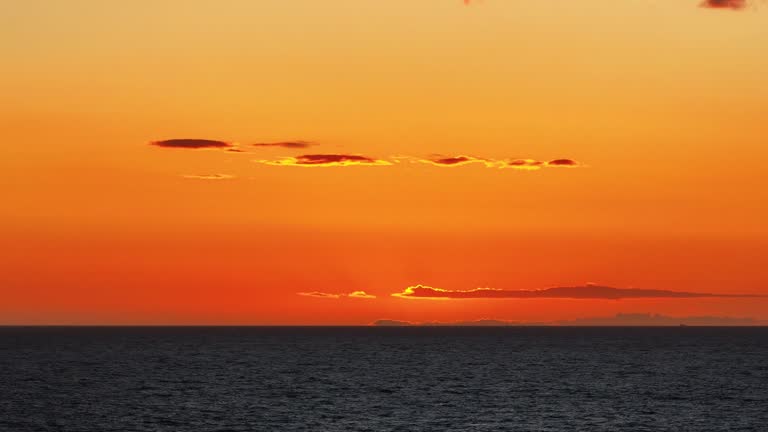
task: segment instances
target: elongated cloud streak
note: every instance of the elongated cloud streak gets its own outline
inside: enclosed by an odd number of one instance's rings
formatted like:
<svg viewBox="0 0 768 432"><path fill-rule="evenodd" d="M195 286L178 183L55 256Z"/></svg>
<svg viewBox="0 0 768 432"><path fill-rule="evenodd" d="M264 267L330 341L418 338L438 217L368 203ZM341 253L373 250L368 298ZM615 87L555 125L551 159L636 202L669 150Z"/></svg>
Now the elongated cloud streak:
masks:
<svg viewBox="0 0 768 432"><path fill-rule="evenodd" d="M374 295L369 294L364 291L356 291L346 294L342 293L338 294L334 293L328 293L313 291L315 292L300 292L296 295L325 299L339 299L343 298L362 299L375 299L378 298Z"/></svg>
<svg viewBox="0 0 768 432"><path fill-rule="evenodd" d="M414 161L441 167L454 167L463 166L471 164L481 164L488 168L530 170L536 170L547 167L577 167L581 165L576 161L571 159L555 159L547 162L531 159L490 159L464 155L452 156L443 156L439 155L426 159L417 159Z"/></svg>
<svg viewBox="0 0 768 432"><path fill-rule="evenodd" d="M513 159L515 160L504 161L500 162L500 168L509 168L525 170L537 170L544 166L548 165L544 162L531 159Z"/></svg>
<svg viewBox="0 0 768 432"><path fill-rule="evenodd" d="M233 175L225 174L206 174L204 175L182 175L183 178L201 180L222 180L233 179L234 177Z"/></svg>
<svg viewBox="0 0 768 432"><path fill-rule="evenodd" d="M395 297L417 299L524 299L549 298L576 299L599 299L612 300L642 298L686 298L737 297L760 297L755 295L722 294L672 291L668 290L638 289L626 289L592 285L568 287L557 287L538 290L506 290L490 288L480 288L469 290L448 290L420 285L407 287L403 292L391 295Z"/></svg>
<svg viewBox="0 0 768 432"><path fill-rule="evenodd" d="M327 299L338 299L342 296L338 294L333 294L314 291L312 292L301 292L297 293L297 295L316 298Z"/></svg>
<svg viewBox="0 0 768 432"><path fill-rule="evenodd" d="M223 148L227 148L232 146L232 144L227 142L215 140L201 139L171 139L167 140L163 140L150 142L151 145L167 148L186 149L200 149Z"/></svg>
<svg viewBox="0 0 768 432"><path fill-rule="evenodd" d="M557 159L546 162L546 165L552 167L575 167L579 165L576 161L569 159Z"/></svg>
<svg viewBox="0 0 768 432"><path fill-rule="evenodd" d="M160 147L182 149L223 149L229 152L243 153L247 153L247 151L231 142L217 140L184 138L182 139L173 139L153 141L149 144ZM295 141L284 141L256 143L250 145L251 147L262 148L275 148L298 149L305 149L316 144L308 141L297 140Z"/></svg>
<svg viewBox="0 0 768 432"><path fill-rule="evenodd" d="M747 5L747 0L705 0L699 5L704 8L717 9L724 9L739 10L744 9Z"/></svg>
<svg viewBox="0 0 768 432"><path fill-rule="evenodd" d="M369 166L383 166L392 165L392 162L365 156L346 154L308 154L295 157L288 157L275 160L256 160L255 162L268 165L281 166L323 167L348 166L362 165Z"/></svg>
<svg viewBox="0 0 768 432"><path fill-rule="evenodd" d="M374 295L369 294L364 291L355 291L351 293L347 295L347 296L351 298L368 299L374 299L377 297Z"/></svg>
<svg viewBox="0 0 768 432"><path fill-rule="evenodd" d="M281 166L326 167L355 166L390 166L397 162L406 161L427 164L439 167L459 167L474 164L479 164L489 168L503 169L508 168L522 170L537 170L542 168L563 167L579 167L583 165L572 159L561 158L548 161L543 161L532 159L492 159L466 155L457 155L453 156L437 155L427 158L423 158L408 156L394 156L382 159L356 154L342 154L306 154L275 159L260 159L253 162L267 165ZM223 141L202 139L169 139L171 140L154 141L149 144L160 147L182 149L222 149L228 152L241 153L251 153L232 143ZM251 144L252 147L265 148L304 149L315 144L308 141L282 141L278 142L259 143Z"/></svg>
<svg viewBox="0 0 768 432"><path fill-rule="evenodd" d="M307 141L284 141L282 142L260 143L255 143L251 145L254 147L272 147L294 149L300 149L307 148L315 144Z"/></svg>
<svg viewBox="0 0 768 432"><path fill-rule="evenodd" d="M440 167L458 167L473 164L482 164L492 168L494 161L488 159L471 156L462 155L452 156L435 155L435 156L425 159L410 159L422 163L429 164Z"/></svg>

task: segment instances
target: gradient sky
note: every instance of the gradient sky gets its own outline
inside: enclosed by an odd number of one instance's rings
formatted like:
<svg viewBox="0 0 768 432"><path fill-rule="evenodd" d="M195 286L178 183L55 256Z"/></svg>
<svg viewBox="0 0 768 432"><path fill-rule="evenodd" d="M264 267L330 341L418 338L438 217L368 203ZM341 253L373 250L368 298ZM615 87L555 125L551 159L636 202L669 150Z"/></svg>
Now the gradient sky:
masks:
<svg viewBox="0 0 768 432"><path fill-rule="evenodd" d="M768 169L768 11L760 2L740 10L700 8L697 0L481 1L465 6L461 0L372 0L146 1L36 1L6 3L0 12L2 172L0 210L0 323L363 324L382 318L416 321L494 319L540 321L611 315L619 312L768 317L768 298L526 299L460 299L419 301L390 295L419 284L449 290L495 289L526 290L586 284L716 294L768 294ZM292 167L305 155L351 155L383 162L379 165ZM149 143L176 138L223 141L232 147L203 149L161 147ZM467 165L444 167L426 162L460 156L475 157ZM297 293L349 294L360 290L376 298L321 298ZM532 160L538 169L498 168L511 160ZM557 159L573 160L578 166L545 166ZM251 143L311 143L307 148Z"/></svg>

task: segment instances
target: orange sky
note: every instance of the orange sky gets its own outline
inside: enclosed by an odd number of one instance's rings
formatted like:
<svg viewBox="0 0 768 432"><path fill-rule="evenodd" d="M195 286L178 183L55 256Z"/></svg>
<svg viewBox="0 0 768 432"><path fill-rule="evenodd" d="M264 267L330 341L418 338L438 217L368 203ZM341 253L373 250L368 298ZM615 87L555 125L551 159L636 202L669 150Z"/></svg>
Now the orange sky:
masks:
<svg viewBox="0 0 768 432"><path fill-rule="evenodd" d="M629 312L768 318L768 298L525 299L412 300L390 296L418 283L455 291L486 287L508 290L595 285L718 294L768 294L768 169L768 120L768 16L759 3L741 10L699 8L696 1L601 0L528 2L489 0L466 6L459 0L317 1L179 1L114 3L77 0L66 2L17 2L0 16L0 50L4 55L0 86L0 130L4 139L0 187L0 323L11 324L195 324L365 324L381 318L416 321L449 321L491 318L518 321L546 321ZM362 156L380 164L299 168L301 154ZM221 140L232 147L205 149L159 147L149 143L174 139ZM346 294L361 290L378 298L317 298L296 293ZM443 167L424 162L460 156L476 158L463 166ZM536 160L535 171L508 167L510 160ZM308 142L306 149L252 143ZM573 160L578 166L546 166L557 159Z"/></svg>

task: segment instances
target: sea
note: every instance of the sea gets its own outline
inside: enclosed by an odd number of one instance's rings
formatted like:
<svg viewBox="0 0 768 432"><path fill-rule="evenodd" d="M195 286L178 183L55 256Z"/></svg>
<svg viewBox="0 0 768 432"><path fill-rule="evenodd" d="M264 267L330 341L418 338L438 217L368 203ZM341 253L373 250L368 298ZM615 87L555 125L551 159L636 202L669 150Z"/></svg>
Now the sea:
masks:
<svg viewBox="0 0 768 432"><path fill-rule="evenodd" d="M0 432L55 431L122 432L377 431L768 431L768 328L666 327L662 328L596 327L39 327L1 327L0 332Z"/></svg>

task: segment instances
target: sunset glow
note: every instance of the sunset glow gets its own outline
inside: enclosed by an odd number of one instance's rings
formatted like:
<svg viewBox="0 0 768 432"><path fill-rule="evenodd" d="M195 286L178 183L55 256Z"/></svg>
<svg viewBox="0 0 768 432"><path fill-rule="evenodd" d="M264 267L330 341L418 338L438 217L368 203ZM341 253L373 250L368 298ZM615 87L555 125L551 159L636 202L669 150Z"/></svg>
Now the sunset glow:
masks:
<svg viewBox="0 0 768 432"><path fill-rule="evenodd" d="M640 313L768 320L768 120L768 10L760 2L728 1L553 0L533 2L449 0L336 1L110 2L75 0L67 2L18 2L3 13L0 130L4 136L0 212L0 324L170 324L367 325L383 319L410 322L456 322L488 319L540 323Z"/></svg>

